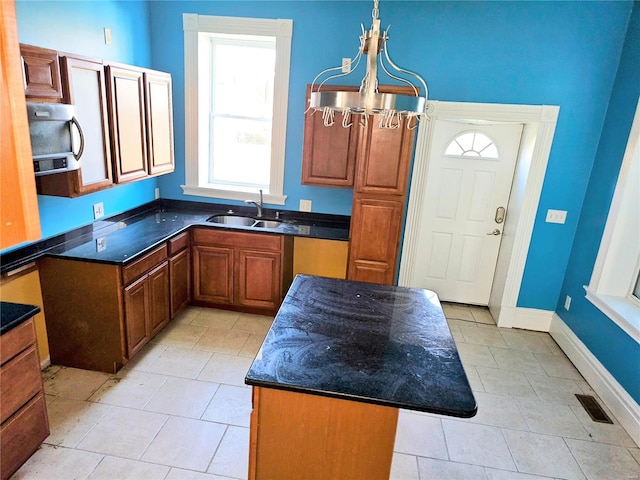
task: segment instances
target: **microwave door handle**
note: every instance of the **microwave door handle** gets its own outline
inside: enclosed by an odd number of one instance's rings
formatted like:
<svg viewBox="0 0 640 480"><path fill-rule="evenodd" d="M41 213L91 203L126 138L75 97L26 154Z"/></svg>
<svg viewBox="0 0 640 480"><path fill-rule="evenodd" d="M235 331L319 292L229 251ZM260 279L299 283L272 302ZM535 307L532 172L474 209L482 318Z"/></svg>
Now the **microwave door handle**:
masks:
<svg viewBox="0 0 640 480"><path fill-rule="evenodd" d="M74 159L79 160L83 153L85 140L84 142L84 134L82 129L76 117L74 115L71 120L71 121L76 127L78 131L80 138L80 145L78 153L74 153Z"/></svg>

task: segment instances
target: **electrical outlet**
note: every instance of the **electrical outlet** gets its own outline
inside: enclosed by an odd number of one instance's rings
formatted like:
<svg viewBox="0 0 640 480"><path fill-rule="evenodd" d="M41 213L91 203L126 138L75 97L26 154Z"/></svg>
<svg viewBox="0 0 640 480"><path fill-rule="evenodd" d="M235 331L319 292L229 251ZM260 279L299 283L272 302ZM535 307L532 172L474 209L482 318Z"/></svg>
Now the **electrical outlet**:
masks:
<svg viewBox="0 0 640 480"><path fill-rule="evenodd" d="M342 58L342 73L349 73L351 70L351 59L349 58Z"/></svg>
<svg viewBox="0 0 640 480"><path fill-rule="evenodd" d="M112 33L110 28L106 27L104 29L104 40L106 45L111 45L112 43Z"/></svg>
<svg viewBox="0 0 640 480"><path fill-rule="evenodd" d="M104 208L103 201L99 203L93 205L94 219L96 219L100 218L104 216Z"/></svg>
<svg viewBox="0 0 640 480"><path fill-rule="evenodd" d="M311 212L312 208L312 201L310 200L305 200L301 199L299 203L299 210L303 212Z"/></svg>
<svg viewBox="0 0 640 480"><path fill-rule="evenodd" d="M570 308L571 301L571 297L567 295L565 299L564 307L567 312Z"/></svg>
<svg viewBox="0 0 640 480"><path fill-rule="evenodd" d="M100 252L106 249L106 237L100 237L96 239L96 252Z"/></svg>
<svg viewBox="0 0 640 480"><path fill-rule="evenodd" d="M547 212L546 221L547 223L551 223L564 224L566 220L567 211L561 210L557 210L549 209Z"/></svg>
<svg viewBox="0 0 640 480"><path fill-rule="evenodd" d="M160 190L159 188L155 188L155 199L159 199L160 197Z"/></svg>
<svg viewBox="0 0 640 480"><path fill-rule="evenodd" d="M310 233L310 226L308 225L299 225L298 228L300 234L305 235L309 235Z"/></svg>

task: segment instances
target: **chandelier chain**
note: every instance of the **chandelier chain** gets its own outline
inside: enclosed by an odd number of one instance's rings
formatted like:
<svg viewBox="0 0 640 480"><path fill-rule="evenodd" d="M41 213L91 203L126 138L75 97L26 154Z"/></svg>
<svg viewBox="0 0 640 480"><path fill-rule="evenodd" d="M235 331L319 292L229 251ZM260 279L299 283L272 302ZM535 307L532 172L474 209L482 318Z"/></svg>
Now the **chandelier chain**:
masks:
<svg viewBox="0 0 640 480"><path fill-rule="evenodd" d="M372 10L372 17L374 21L378 19L379 13L379 0L374 0L374 6Z"/></svg>

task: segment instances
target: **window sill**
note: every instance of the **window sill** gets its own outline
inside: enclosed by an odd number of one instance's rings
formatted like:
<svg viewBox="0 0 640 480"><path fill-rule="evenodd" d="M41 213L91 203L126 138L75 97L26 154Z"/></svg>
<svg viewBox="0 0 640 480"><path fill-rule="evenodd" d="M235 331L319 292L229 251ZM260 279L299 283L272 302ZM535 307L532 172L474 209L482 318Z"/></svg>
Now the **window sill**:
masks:
<svg viewBox="0 0 640 480"><path fill-rule="evenodd" d="M586 294L586 298L628 334L637 342L640 343L640 304L624 297L619 297L611 295L606 295L598 293L589 286L585 286Z"/></svg>
<svg viewBox="0 0 640 480"><path fill-rule="evenodd" d="M251 200L258 200L258 193L254 191L247 191L227 190L215 188L198 186L181 185L184 194L205 197L243 201L248 199ZM263 202L267 204L284 205L287 198L287 195L267 194L263 194Z"/></svg>

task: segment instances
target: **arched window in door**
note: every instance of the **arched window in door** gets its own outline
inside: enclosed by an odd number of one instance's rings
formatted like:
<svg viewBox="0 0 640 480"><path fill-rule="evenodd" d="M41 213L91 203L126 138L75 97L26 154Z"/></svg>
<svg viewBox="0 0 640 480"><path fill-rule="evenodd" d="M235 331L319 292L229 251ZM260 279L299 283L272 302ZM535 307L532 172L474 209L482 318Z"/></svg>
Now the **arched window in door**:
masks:
<svg viewBox="0 0 640 480"><path fill-rule="evenodd" d="M460 134L449 143L445 151L445 155L449 156L466 157L478 157L488 159L499 159L498 150L493 140L483 133L471 131Z"/></svg>

